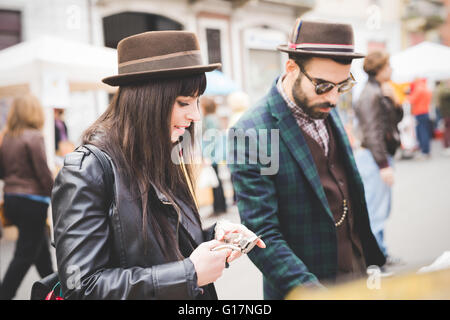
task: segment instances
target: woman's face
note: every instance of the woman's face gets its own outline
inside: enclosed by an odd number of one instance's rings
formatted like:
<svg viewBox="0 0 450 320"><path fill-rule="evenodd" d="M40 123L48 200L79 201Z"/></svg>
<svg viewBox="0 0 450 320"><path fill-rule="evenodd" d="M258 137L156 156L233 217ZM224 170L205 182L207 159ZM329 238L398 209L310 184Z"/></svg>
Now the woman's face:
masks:
<svg viewBox="0 0 450 320"><path fill-rule="evenodd" d="M172 111L170 126L171 140L174 144L185 131L192 123L201 119L200 113L198 105L198 101L199 97L185 96L178 96L175 101Z"/></svg>

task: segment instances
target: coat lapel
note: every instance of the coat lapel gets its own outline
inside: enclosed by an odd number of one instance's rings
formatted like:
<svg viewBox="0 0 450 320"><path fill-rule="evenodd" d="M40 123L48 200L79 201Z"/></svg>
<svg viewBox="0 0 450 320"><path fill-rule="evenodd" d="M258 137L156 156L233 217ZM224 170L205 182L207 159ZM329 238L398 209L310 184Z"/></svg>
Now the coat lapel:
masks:
<svg viewBox="0 0 450 320"><path fill-rule="evenodd" d="M193 242L198 245L203 242L203 235L202 230L200 224L197 223L197 219L192 211L182 200L176 199L178 205L183 213L180 218L180 222L181 226L185 229ZM165 205L174 206L167 198L156 186L152 184L156 195L161 202ZM174 207L173 210L176 212Z"/></svg>
<svg viewBox="0 0 450 320"><path fill-rule="evenodd" d="M278 120L277 122L280 136L299 165L315 193L321 202L325 210L329 216L334 221L333 215L331 211L315 164L308 146L303 134L290 110L274 85L269 95L269 107L271 110L273 116Z"/></svg>

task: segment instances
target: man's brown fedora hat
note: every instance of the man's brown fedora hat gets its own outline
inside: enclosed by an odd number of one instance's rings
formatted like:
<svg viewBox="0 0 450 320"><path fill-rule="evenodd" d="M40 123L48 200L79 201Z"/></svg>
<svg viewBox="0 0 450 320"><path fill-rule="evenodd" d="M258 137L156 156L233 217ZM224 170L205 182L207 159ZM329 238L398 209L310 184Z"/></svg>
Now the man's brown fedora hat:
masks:
<svg viewBox="0 0 450 320"><path fill-rule="evenodd" d="M291 33L288 45L279 45L278 50L289 53L303 55L330 57L334 58L339 57L354 59L355 58L364 58L364 54L354 52L354 39L352 26L348 24L313 21L308 21L298 18Z"/></svg>
<svg viewBox="0 0 450 320"><path fill-rule="evenodd" d="M181 76L196 74L211 71L221 66L219 63L204 65L202 61L200 49L197 37L194 33L183 31L153 31L135 35L122 39L118 44L117 50L118 54L118 75L112 76L102 79L103 82L112 86L126 85L151 79Z"/></svg>

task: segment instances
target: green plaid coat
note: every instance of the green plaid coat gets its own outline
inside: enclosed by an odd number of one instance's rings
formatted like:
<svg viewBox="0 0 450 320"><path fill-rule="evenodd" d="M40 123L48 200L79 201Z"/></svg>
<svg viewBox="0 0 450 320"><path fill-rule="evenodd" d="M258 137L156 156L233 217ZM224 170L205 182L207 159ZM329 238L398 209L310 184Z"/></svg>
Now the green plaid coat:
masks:
<svg viewBox="0 0 450 320"><path fill-rule="evenodd" d="M264 128L268 133L272 129L277 129L279 133L278 145L268 157L274 157L278 152L279 166L278 172L268 175L261 174L261 169L270 167L266 161L254 161L254 153L250 148L249 137L246 144L228 133L229 166L242 223L255 233L261 235L267 246L264 250L256 247L248 255L263 274L265 299L282 299L290 290L299 285L308 286L316 286L335 281L337 270L337 246L335 222L311 154L303 135L287 105L276 89L276 81L269 93L243 116L230 132L241 129L246 132L254 131L264 133ZM349 175L353 212L362 243L366 265L383 265L385 260L371 231L362 183L347 136L336 111L331 110L331 123L338 133L336 138L340 148L346 155L346 170ZM271 150L274 137L269 136L267 150ZM260 143L266 144L259 134L255 139Z"/></svg>

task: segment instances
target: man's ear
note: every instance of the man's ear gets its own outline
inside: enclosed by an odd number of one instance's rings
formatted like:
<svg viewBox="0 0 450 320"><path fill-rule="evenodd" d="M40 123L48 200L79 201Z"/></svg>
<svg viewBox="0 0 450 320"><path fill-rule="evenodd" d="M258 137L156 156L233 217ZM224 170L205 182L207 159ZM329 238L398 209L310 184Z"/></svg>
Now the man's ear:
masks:
<svg viewBox="0 0 450 320"><path fill-rule="evenodd" d="M300 69L296 62L292 59L288 59L285 66L285 72L287 76L288 77L292 79L297 79L300 72Z"/></svg>
<svg viewBox="0 0 450 320"><path fill-rule="evenodd" d="M286 64L285 68L286 74L293 73L295 73L296 78L297 77L297 73L301 70L300 69L298 65L294 60L290 59L287 62L286 60Z"/></svg>

